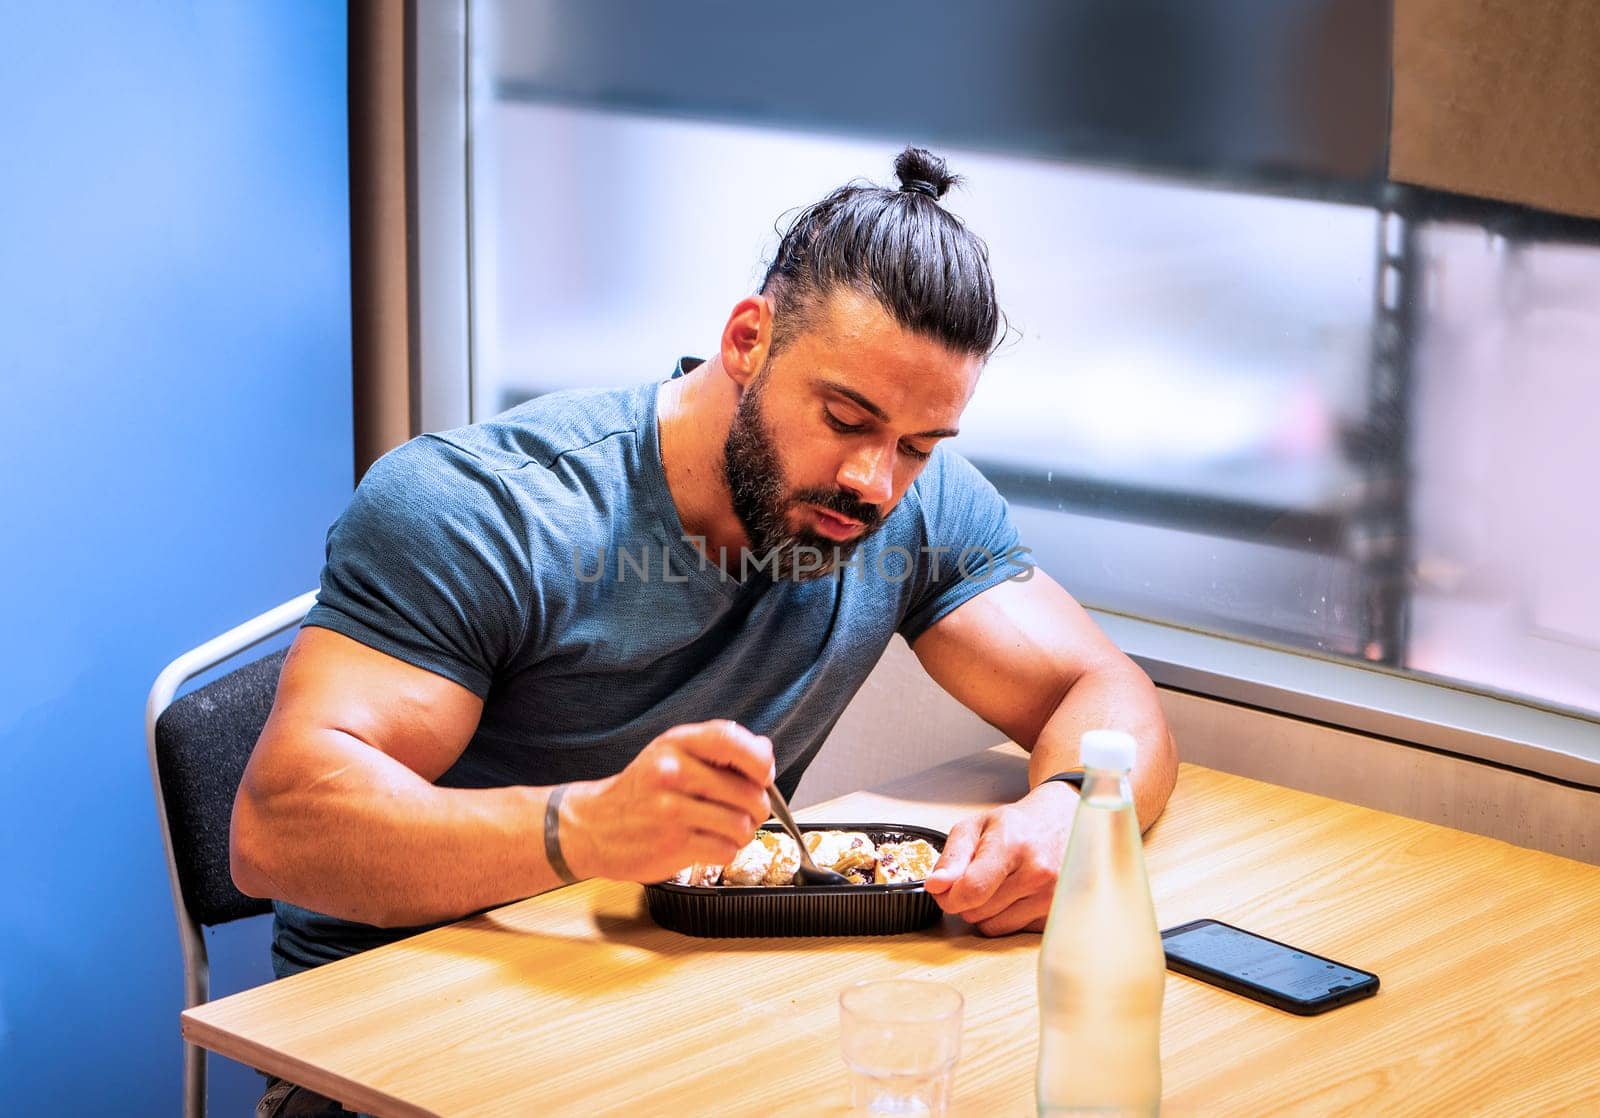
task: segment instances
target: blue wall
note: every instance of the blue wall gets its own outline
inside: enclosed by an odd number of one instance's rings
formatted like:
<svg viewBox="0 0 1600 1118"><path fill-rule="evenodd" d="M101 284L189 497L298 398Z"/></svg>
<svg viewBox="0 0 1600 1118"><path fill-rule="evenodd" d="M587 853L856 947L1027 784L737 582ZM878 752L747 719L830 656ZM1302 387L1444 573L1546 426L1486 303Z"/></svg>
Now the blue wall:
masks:
<svg viewBox="0 0 1600 1118"><path fill-rule="evenodd" d="M0 553L0 589L8 637L0 662L0 1111L9 1113L173 1115L179 1111L181 964L142 737L142 704L156 672L178 652L315 584L324 532L352 488L345 5L328 2L0 3ZM215 988L224 991L267 980L265 921L251 921L213 937ZM212 1060L214 1114L249 1113L261 1081L246 1069Z"/></svg>

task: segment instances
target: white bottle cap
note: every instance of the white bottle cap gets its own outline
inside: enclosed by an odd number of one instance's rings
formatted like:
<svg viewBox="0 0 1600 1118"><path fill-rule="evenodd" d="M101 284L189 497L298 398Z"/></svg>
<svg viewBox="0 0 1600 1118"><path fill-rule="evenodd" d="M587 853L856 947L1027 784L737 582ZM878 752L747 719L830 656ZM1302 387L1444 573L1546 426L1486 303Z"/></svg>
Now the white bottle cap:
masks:
<svg viewBox="0 0 1600 1118"><path fill-rule="evenodd" d="M1128 772L1133 766L1138 745L1134 738L1126 732L1114 730L1091 730L1082 734L1080 741L1080 750L1082 762L1086 768Z"/></svg>

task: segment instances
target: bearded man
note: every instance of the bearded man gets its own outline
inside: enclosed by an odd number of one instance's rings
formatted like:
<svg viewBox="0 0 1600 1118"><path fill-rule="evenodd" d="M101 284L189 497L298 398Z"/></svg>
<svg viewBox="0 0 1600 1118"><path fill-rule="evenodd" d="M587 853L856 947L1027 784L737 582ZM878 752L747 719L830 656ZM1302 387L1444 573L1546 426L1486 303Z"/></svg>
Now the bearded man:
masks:
<svg viewBox="0 0 1600 1118"><path fill-rule="evenodd" d="M909 148L896 161L899 189L848 184L800 214L787 231L760 289L732 307L713 358L681 361L670 379L629 388L546 394L483 423L414 439L376 463L329 534L320 594L285 662L273 710L237 795L232 828L233 877L244 893L275 899L274 968L282 976L583 877L658 881L693 863L725 863L766 817L769 781L789 793L896 632L945 690L1032 752L1028 795L956 825L926 887L944 908L992 935L1042 928L1077 799L1073 787L1049 776L1076 768L1080 732L1105 726L1130 732L1140 745L1131 785L1146 827L1166 804L1177 759L1151 683L1050 576L1029 566L1003 499L948 446L1002 328L984 244L939 203L953 179L936 156Z"/></svg>

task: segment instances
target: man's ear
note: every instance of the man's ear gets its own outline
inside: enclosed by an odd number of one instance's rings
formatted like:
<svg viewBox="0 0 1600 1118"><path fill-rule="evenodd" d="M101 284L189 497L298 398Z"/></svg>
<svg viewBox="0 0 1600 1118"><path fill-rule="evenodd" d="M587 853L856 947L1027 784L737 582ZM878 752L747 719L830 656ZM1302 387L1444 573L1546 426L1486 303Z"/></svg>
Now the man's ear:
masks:
<svg viewBox="0 0 1600 1118"><path fill-rule="evenodd" d="M741 389L747 388L760 372L769 354L773 325L773 304L771 299L761 294L754 294L741 299L732 309L722 334L720 355L722 367Z"/></svg>

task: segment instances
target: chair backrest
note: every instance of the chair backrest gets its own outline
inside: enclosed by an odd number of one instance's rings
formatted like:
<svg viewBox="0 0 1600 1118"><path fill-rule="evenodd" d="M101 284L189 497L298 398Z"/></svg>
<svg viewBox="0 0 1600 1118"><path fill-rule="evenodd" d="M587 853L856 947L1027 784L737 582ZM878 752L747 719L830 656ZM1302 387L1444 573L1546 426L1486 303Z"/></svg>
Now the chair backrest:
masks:
<svg viewBox="0 0 1600 1118"><path fill-rule="evenodd" d="M229 863L229 828L233 802L250 754L269 715L286 650L280 650L243 666L172 702L158 717L155 728L155 760L170 833L177 878L190 916L201 926L211 926L271 911L271 902L245 896L233 885Z"/></svg>
<svg viewBox="0 0 1600 1118"><path fill-rule="evenodd" d="M270 712L286 650L263 656L176 700L173 696L189 681L300 623L317 596L309 590L178 656L157 675L145 706L145 738L184 961L184 1008L197 1006L210 998L209 961L202 928L272 911L270 902L245 896L233 886L229 862L229 838L232 804L252 750ZM203 1118L206 1101L206 1061L204 1051L186 1040L183 1045L183 1112L186 1118Z"/></svg>

